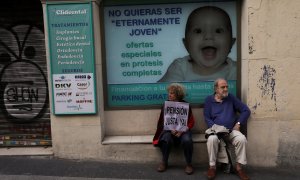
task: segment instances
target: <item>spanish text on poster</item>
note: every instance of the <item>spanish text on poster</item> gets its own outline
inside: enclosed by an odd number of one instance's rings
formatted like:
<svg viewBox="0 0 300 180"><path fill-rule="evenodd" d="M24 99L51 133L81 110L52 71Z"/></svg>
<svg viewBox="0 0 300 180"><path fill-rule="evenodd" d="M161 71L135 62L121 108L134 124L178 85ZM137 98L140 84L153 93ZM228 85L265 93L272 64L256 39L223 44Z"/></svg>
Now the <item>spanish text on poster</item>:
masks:
<svg viewBox="0 0 300 180"><path fill-rule="evenodd" d="M104 6L104 17L106 61L107 83L107 95L109 107L117 107L147 105L156 105L161 104L165 101L166 93L165 88L171 82L181 82L186 86L189 102L195 104L200 104L204 102L205 97L213 92L213 82L216 76L210 77L206 79L181 80L161 81L164 76L173 62L178 59L182 59L188 61L189 54L183 41L187 20L192 11L199 7L210 6L215 6L220 8L227 12L232 22L232 36L236 38L237 32L236 1L230 1L201 2L193 3L187 3L183 0L182 3L145 4L141 5L132 3L128 5L123 4L119 6L113 5ZM234 66L237 59L237 47L235 42L228 55L228 62ZM217 54L214 52L219 52L216 47L199 48L199 51L205 51L206 55L211 54ZM236 78L229 79L230 81L232 93L236 93ZM234 69L230 67L227 71L235 77L237 76ZM193 72L190 68L186 72ZM139 88L141 91L134 90Z"/></svg>
<svg viewBox="0 0 300 180"><path fill-rule="evenodd" d="M49 38L50 58L52 78L53 102L54 112L56 115L65 114L92 114L96 113L96 109L95 76L94 71L95 67L94 62L94 49L93 36L92 13L91 3L61 3L57 4L47 3L48 26Z"/></svg>
<svg viewBox="0 0 300 180"><path fill-rule="evenodd" d="M184 102L165 101L164 106L164 130L175 130L185 132L188 128L187 124L188 120L189 110L189 104Z"/></svg>

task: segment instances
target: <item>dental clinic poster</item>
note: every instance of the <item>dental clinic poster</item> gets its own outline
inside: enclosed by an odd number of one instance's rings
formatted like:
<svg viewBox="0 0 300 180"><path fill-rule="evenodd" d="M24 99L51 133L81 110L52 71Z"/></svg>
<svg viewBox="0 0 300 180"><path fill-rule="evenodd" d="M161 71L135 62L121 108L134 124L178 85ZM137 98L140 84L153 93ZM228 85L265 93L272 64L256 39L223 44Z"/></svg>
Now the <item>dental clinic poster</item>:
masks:
<svg viewBox="0 0 300 180"><path fill-rule="evenodd" d="M171 82L159 82L174 59L188 55L182 40L184 38L186 22L188 16L195 8L203 6L216 6L221 8L229 14L232 23L233 37L236 37L236 1L225 2L182 3L172 4L117 5L117 6L108 4L104 6L104 20L106 60L107 84L107 101L109 107L139 106L142 105L155 105L162 104L167 98L167 93L166 88ZM193 104L199 104L203 103L206 96L213 93L213 80L206 81L180 82L186 87L187 93L185 100ZM232 80L228 82L229 84L229 91L236 94L236 80ZM236 43L231 50L229 57L235 61L237 60Z"/></svg>
<svg viewBox="0 0 300 180"><path fill-rule="evenodd" d="M96 113L95 73L93 33L92 8L91 3L64 3L54 4L48 3L47 7L48 25L49 41L52 85L54 114L58 115L71 114L92 114Z"/></svg>

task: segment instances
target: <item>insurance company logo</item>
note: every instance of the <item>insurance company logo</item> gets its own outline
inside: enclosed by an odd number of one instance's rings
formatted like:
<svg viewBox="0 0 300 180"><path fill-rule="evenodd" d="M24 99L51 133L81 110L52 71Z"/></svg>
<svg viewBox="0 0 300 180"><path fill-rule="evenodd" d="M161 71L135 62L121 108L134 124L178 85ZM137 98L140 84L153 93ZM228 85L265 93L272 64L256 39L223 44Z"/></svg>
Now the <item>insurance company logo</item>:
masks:
<svg viewBox="0 0 300 180"><path fill-rule="evenodd" d="M89 75L75 75L75 80L82 80L87 79L87 80L91 79L91 76Z"/></svg>
<svg viewBox="0 0 300 180"><path fill-rule="evenodd" d="M71 83L56 83L55 86L56 89L67 89L71 88Z"/></svg>
<svg viewBox="0 0 300 180"><path fill-rule="evenodd" d="M68 109L77 110L79 111L80 110L84 108L79 105L81 104L78 105L68 105L67 107Z"/></svg>
<svg viewBox="0 0 300 180"><path fill-rule="evenodd" d="M56 82L68 82L72 80L68 79L67 78L67 77L63 75L61 76L58 77L60 78L53 80Z"/></svg>
<svg viewBox="0 0 300 180"><path fill-rule="evenodd" d="M85 92L76 92L76 96L81 96L92 95L92 92L88 92L84 91Z"/></svg>
<svg viewBox="0 0 300 180"><path fill-rule="evenodd" d="M86 89L90 86L90 82L79 82L76 84L78 89L82 90Z"/></svg>
<svg viewBox="0 0 300 180"><path fill-rule="evenodd" d="M55 96L60 97L67 97L72 96L72 92L59 92L55 94L57 95Z"/></svg>
<svg viewBox="0 0 300 180"><path fill-rule="evenodd" d="M89 99L83 99L79 100L76 100L76 103L93 103L93 100Z"/></svg>

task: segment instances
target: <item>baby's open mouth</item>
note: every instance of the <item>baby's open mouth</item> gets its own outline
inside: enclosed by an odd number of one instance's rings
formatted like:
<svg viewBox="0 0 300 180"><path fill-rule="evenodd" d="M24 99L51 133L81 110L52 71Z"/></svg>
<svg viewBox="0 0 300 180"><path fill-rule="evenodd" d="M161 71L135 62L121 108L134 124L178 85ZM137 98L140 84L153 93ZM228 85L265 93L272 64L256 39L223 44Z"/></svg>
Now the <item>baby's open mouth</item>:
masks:
<svg viewBox="0 0 300 180"><path fill-rule="evenodd" d="M208 60L214 59L216 56L217 48L216 48L212 46L208 46L206 47L205 47L201 49L202 51L203 57Z"/></svg>

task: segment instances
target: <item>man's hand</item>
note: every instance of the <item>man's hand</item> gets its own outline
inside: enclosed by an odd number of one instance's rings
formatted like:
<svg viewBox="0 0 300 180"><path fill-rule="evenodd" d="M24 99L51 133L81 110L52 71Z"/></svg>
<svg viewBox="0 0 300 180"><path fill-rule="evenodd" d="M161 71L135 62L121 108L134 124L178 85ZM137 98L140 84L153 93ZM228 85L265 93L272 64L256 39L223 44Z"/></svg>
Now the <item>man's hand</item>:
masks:
<svg viewBox="0 0 300 180"><path fill-rule="evenodd" d="M241 131L240 130L240 124L236 123L234 127L233 126L233 130Z"/></svg>

